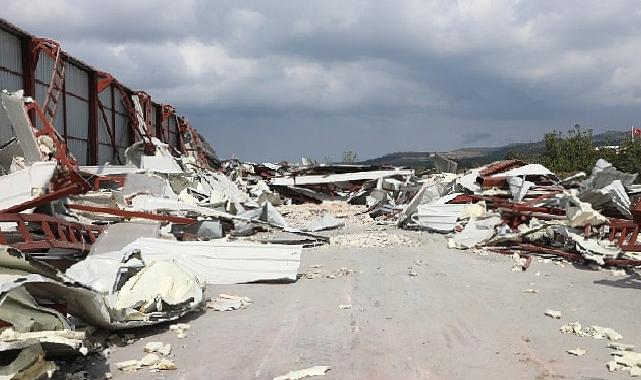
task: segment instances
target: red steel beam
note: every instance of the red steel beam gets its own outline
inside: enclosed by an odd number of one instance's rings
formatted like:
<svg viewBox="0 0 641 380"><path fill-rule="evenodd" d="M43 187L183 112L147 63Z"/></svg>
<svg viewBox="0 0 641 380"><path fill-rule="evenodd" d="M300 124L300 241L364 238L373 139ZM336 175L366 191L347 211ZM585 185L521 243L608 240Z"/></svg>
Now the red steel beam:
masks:
<svg viewBox="0 0 641 380"><path fill-rule="evenodd" d="M197 222L197 220L192 218L155 214L147 212L137 211L131 211L112 208L92 206L76 204L69 204L65 205L70 209L91 212L101 213L128 218L137 218L160 221L165 221L178 224L192 224Z"/></svg>

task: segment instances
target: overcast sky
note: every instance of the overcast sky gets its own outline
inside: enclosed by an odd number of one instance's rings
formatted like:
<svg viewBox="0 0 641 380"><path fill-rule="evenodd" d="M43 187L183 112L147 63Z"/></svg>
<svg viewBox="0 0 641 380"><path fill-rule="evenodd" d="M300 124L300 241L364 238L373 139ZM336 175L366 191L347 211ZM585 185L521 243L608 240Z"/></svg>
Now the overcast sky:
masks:
<svg viewBox="0 0 641 380"><path fill-rule="evenodd" d="M577 122L596 131L629 129L632 124L641 125L641 2L637 0L595 1L584 0L516 1L432 1L402 0L378 1L332 0L250 1L146 0L107 1L59 0L3 0L2 16L29 32L59 40L66 51L99 69L110 72L131 88L147 90L157 101L173 104L211 142L223 159L233 155L246 160L300 160L301 156L339 159L344 150L354 150L362 160L398 150L442 151L465 146L489 146L541 138L546 131L568 129Z"/></svg>

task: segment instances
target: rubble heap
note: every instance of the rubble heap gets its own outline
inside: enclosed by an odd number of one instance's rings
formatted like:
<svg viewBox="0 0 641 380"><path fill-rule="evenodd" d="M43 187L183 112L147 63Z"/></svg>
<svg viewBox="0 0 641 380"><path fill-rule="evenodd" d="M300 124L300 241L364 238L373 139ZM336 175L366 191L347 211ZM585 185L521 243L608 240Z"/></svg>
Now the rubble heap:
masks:
<svg viewBox="0 0 641 380"><path fill-rule="evenodd" d="M630 267L641 266L641 244L637 240L641 218L641 186L635 184L636 175L621 172L606 161L599 160L590 174L579 173L563 180L542 165L515 160L501 161L460 174L444 173L416 176L412 169L385 166L339 165L250 163L233 160L216 163L200 154L183 154L147 133L139 122L139 141L127 148L125 165L78 166L66 143L45 117L36 129L27 113L39 106L21 92L0 94L0 120L8 121L15 137L0 144L0 276L0 352L14 358L7 367L12 377L37 377L55 370L56 364L44 358L50 352L84 354L105 348L91 335L96 328L112 331L169 322L206 306L204 290L207 285L258 282L296 282L304 246L327 244L351 248L409 247L421 245L405 232L401 235L365 227L376 224L448 235L450 247L465 250L482 250L512 255L519 271L528 267L532 254L603 266ZM209 304L215 311L245 309L251 301L245 297L221 295ZM158 367L164 359L152 353L122 368ZM304 273L306 278L339 276L318 271ZM341 227L360 227L361 233L341 235ZM263 232L286 234L291 238L265 239ZM175 324L178 333L183 336L189 325ZM142 118L136 94L131 100ZM191 143L203 145L193 133ZM175 368L174 362L166 361L167 370ZM262 235L253 241L242 237Z"/></svg>

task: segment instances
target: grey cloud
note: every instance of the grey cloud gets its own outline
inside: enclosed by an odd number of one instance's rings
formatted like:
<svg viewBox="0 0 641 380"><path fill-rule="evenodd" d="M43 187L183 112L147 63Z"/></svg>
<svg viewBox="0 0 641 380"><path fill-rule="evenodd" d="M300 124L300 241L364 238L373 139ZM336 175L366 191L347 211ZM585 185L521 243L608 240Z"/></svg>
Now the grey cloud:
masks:
<svg viewBox="0 0 641 380"><path fill-rule="evenodd" d="M491 133L487 132L470 132L472 133L467 133L462 135L461 138L461 142L464 144L478 144L483 142L492 138L493 136Z"/></svg>
<svg viewBox="0 0 641 380"><path fill-rule="evenodd" d="M396 150L440 150L477 142L488 145L541 137L548 130L563 128L579 121L598 130L626 128L640 118L641 68L636 63L641 52L641 3L634 1L510 1L382 1L338 0L258 2L241 0L141 1L112 1L42 0L31 2L8 0L2 15L24 29L61 40L68 51L96 67L111 72L131 87L148 90L156 99L174 104L209 138L223 156L234 154L251 159L298 159L301 154L339 157L342 149L353 149L365 158Z"/></svg>

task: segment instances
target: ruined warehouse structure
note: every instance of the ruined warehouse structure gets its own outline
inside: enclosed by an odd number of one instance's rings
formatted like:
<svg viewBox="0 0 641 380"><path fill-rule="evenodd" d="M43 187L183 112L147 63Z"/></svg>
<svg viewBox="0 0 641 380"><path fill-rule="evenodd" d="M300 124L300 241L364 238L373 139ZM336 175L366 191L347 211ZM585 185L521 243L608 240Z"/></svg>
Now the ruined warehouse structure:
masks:
<svg viewBox="0 0 641 380"><path fill-rule="evenodd" d="M99 70L66 53L58 42L33 35L0 18L0 88L10 92L24 90L24 96L33 98L35 103L28 113L33 124L40 130L48 122L64 140L78 165L125 164L124 152L127 147L146 138L155 137L180 153L194 157L202 165L209 168L217 167L218 160L213 149L189 123L185 117L179 115L173 106L159 102L143 91L131 89L110 74ZM0 141L9 141L12 128L6 128L8 120L0 120ZM5 160L10 148L0 159ZM137 106L141 112L137 115Z"/></svg>

